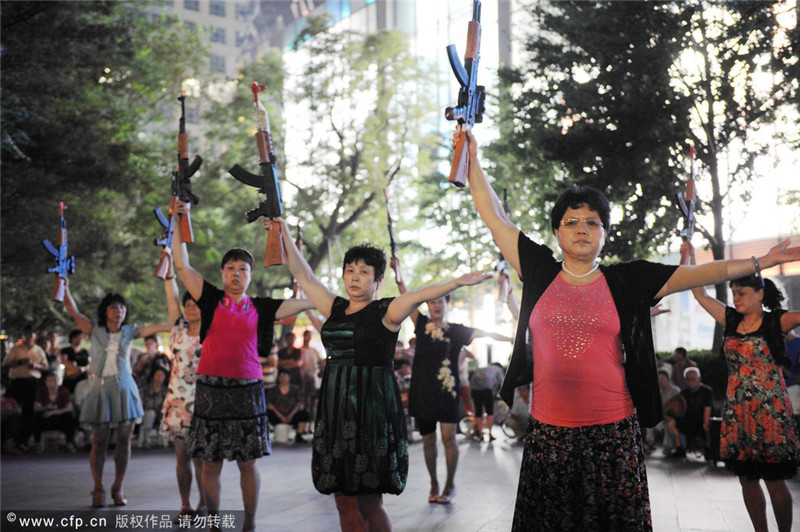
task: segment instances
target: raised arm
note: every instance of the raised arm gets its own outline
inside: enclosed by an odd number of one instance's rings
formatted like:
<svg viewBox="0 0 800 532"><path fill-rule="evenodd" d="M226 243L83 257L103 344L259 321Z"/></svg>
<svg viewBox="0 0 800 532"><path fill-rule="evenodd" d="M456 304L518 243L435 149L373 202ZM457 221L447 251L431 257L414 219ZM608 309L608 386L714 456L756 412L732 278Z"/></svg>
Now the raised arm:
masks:
<svg viewBox="0 0 800 532"><path fill-rule="evenodd" d="M203 283L202 275L190 266L186 245L182 241L180 231L176 230L173 237L173 259L172 261L174 269L193 298L198 301L202 295ZM176 213L181 214L186 213L186 207L184 202L176 199L175 206Z"/></svg>
<svg viewBox="0 0 800 532"><path fill-rule="evenodd" d="M469 343L473 340L477 338L486 337L491 338L498 341L513 342L514 340L513 338L508 336L497 333L486 331L479 329L474 329L472 336Z"/></svg>
<svg viewBox="0 0 800 532"><path fill-rule="evenodd" d="M307 310L306 315L309 319L309 320L317 331L321 333L322 331L323 322L316 314L316 313L311 310Z"/></svg>
<svg viewBox="0 0 800 532"><path fill-rule="evenodd" d="M499 286L498 290L499 298L501 301L505 302L514 319L519 320L520 310L520 306L519 302L515 296L512 289L510 277L505 273L500 272L498 279Z"/></svg>
<svg viewBox="0 0 800 532"><path fill-rule="evenodd" d="M388 308L382 323L390 330L395 331L399 330L402 321L412 313L420 304L443 296L462 286L478 284L493 276L490 274L486 274L481 271L477 271L452 280L428 285L420 289L407 292L394 299Z"/></svg>
<svg viewBox="0 0 800 532"><path fill-rule="evenodd" d="M467 139L467 147L470 159L469 186L476 207L482 219L492 233L495 242L505 258L516 271L520 274L520 264L517 244L520 230L510 219L497 195L489 183L481 167L477 157L478 147L472 131L468 131L466 135ZM453 145L457 144L465 133L458 128L453 138Z"/></svg>
<svg viewBox="0 0 800 532"><path fill-rule="evenodd" d="M158 324L156 325L152 325L137 327L136 334L137 337L141 337L143 338L155 334L170 332L173 327L169 324Z"/></svg>
<svg viewBox="0 0 800 532"><path fill-rule="evenodd" d="M271 228L272 223L279 223L284 225L281 234L283 239L287 266L297 282L313 304L297 311L299 312L306 309L315 307L326 318L330 316L332 305L336 295L332 292L317 279L310 267L298 249L282 219L277 218L273 220L264 219L264 226L267 231Z"/></svg>
<svg viewBox="0 0 800 532"><path fill-rule="evenodd" d="M400 267L400 263L399 258L395 257L390 257L390 266L394 272L399 293L402 295L408 291L404 281ZM416 307L412 313L411 312L410 318L415 326L419 315L419 311Z"/></svg>
<svg viewBox="0 0 800 532"><path fill-rule="evenodd" d="M170 323L175 324L182 315L179 298L179 289L176 281L174 277L174 272L171 255L168 250L168 263L167 274L164 280L164 286Z"/></svg>
<svg viewBox="0 0 800 532"><path fill-rule="evenodd" d="M304 311L315 308L314 303L308 299L285 299L276 312L276 319L279 320L292 316L294 316Z"/></svg>
<svg viewBox="0 0 800 532"><path fill-rule="evenodd" d="M63 301L67 311L70 316L74 321L78 329L79 329L84 333L90 336L92 332L92 321L83 314L78 309L70 290L68 277L64 277L65 292Z"/></svg>
<svg viewBox="0 0 800 532"><path fill-rule="evenodd" d="M760 269L766 269L787 262L800 261L800 246L791 246L791 240L787 239L773 247L763 256L755 259L722 260L700 265L679 266L657 294L655 298L661 298L669 294L686 290L696 287L709 285L750 275L757 271L756 260ZM689 244L684 243L682 247Z"/></svg>

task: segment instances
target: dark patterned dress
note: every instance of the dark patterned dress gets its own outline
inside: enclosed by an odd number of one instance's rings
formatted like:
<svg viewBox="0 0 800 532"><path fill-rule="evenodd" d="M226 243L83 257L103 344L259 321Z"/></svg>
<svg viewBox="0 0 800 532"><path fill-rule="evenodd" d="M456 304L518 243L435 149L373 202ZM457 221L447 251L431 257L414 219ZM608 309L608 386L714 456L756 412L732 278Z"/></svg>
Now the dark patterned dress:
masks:
<svg viewBox="0 0 800 532"><path fill-rule="evenodd" d="M381 322L392 299L375 300L357 312L347 315L348 300L337 297L334 301L329 319L324 324L321 335L327 354L318 407L318 417L313 441L312 476L316 489L322 493L351 495L389 493L398 494L405 488L408 469L408 442L401 400L392 365L398 333L387 330Z"/></svg>
<svg viewBox="0 0 800 532"><path fill-rule="evenodd" d="M459 394L460 386L458 365L461 348L469 342L475 329L458 324L450 324L444 329L438 327L425 315L419 314L416 322L415 333L417 340L413 365L409 401L409 413L421 420L451 423L457 423L459 419Z"/></svg>
<svg viewBox="0 0 800 532"><path fill-rule="evenodd" d="M727 399L722 422L720 444L720 455L725 462L727 468L737 475L753 479L777 480L790 478L796 475L798 458L798 444L794 430L793 409L785 387L782 369L775 361L770 352L765 336L764 325L768 320L764 319L761 327L757 331L744 335L727 330L723 347L728 369ZM730 321L732 315L730 307L725 318Z"/></svg>

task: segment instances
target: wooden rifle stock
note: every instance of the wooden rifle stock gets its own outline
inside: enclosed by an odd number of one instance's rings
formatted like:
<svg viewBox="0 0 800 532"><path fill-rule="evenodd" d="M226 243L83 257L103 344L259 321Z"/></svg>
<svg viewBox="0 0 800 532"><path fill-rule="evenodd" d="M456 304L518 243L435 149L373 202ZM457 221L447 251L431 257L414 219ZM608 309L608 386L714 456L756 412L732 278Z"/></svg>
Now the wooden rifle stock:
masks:
<svg viewBox="0 0 800 532"><path fill-rule="evenodd" d="M448 181L458 187L464 187L467 181L470 167L469 162L468 144L465 136L456 144Z"/></svg>

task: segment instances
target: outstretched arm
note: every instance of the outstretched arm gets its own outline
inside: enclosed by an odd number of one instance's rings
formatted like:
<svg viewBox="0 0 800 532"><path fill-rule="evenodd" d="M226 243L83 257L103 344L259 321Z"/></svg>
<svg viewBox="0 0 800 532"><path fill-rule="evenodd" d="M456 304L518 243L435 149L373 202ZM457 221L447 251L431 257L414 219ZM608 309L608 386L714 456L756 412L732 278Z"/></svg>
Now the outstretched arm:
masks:
<svg viewBox="0 0 800 532"><path fill-rule="evenodd" d="M401 295L405 294L408 291L403 279L402 273L400 269L400 263L399 258L395 257L391 257L390 261L390 265L395 274L398 289ZM419 311L416 307L412 313L411 312L410 318L415 326L419 315Z"/></svg>
<svg viewBox="0 0 800 532"><path fill-rule="evenodd" d="M707 311L716 322L725 325L725 305L716 299L708 295L704 286L692 288L691 293L703 309ZM694 247L688 242L688 251L687 256L689 261L689 265L692 266L696 264Z"/></svg>
<svg viewBox="0 0 800 532"><path fill-rule="evenodd" d="M459 126L453 138L454 147L460 141L460 137L466 135L467 147L470 159L469 169L469 187L476 207L482 219L492 233L495 242L505 258L516 271L520 273L520 264L517 244L520 230L510 219L497 195L489 183L480 165L477 155L478 147L472 131L462 132Z"/></svg>
<svg viewBox="0 0 800 532"><path fill-rule="evenodd" d="M739 259L737 260L721 260L701 265L689 266L679 266L667 282L656 295L656 298L661 298L669 294L682 291L696 287L709 285L750 275L756 272L755 260L749 259ZM787 262L800 261L800 246L790 246L792 240L788 239L771 248L767 254L757 259L761 269L766 269ZM682 248L690 244L684 241Z"/></svg>
<svg viewBox="0 0 800 532"><path fill-rule="evenodd" d="M186 245L181 241L181 230L175 230L173 237L173 265L179 276L183 284L195 300L198 301L202 295L203 283L202 275L198 272L190 265ZM176 199L175 206L176 213L181 214L186 212L185 202Z"/></svg>
<svg viewBox="0 0 800 532"><path fill-rule="evenodd" d="M474 339L483 337L487 337L499 341L513 342L513 338L508 336L497 333L486 331L479 329L474 329L472 336L469 343L471 343Z"/></svg>
<svg viewBox="0 0 800 532"><path fill-rule="evenodd" d="M412 313L420 304L443 296L462 286L478 284L493 276L490 274L486 274L481 271L477 271L452 280L428 285L420 289L407 292L394 299L388 308L382 323L390 330L395 331L399 330L402 321Z"/></svg>
<svg viewBox="0 0 800 532"><path fill-rule="evenodd" d="M67 311L70 316L74 321L78 329L90 336L92 332L92 322L83 314L78 309L70 290L68 277L64 277L65 292L63 301Z"/></svg>
<svg viewBox="0 0 800 532"><path fill-rule="evenodd" d="M297 315L298 314L304 311L315 308L314 302L308 299L286 299L281 304L276 312L276 319L278 320Z"/></svg>
<svg viewBox="0 0 800 532"><path fill-rule="evenodd" d="M273 220L264 218L264 229L269 230L274 222L284 225L281 234L283 239L287 265L293 276L304 292L308 297L312 304L298 310L298 312L315 307L325 318L329 317L335 296L332 292L317 279L310 267L292 240L290 231L285 226L285 222L280 217Z"/></svg>

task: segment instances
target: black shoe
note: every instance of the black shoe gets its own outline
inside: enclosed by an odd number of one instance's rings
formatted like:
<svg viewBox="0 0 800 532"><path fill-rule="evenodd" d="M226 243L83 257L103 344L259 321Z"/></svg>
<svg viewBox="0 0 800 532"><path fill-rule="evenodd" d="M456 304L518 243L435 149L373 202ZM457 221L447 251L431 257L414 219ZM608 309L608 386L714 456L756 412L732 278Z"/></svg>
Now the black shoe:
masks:
<svg viewBox="0 0 800 532"><path fill-rule="evenodd" d="M296 436L295 441L295 443L301 443L303 444L308 442L304 439L303 439L302 435L298 433Z"/></svg>

